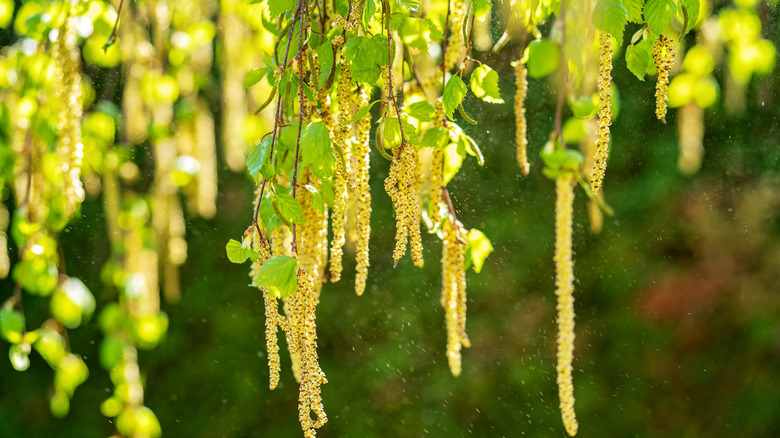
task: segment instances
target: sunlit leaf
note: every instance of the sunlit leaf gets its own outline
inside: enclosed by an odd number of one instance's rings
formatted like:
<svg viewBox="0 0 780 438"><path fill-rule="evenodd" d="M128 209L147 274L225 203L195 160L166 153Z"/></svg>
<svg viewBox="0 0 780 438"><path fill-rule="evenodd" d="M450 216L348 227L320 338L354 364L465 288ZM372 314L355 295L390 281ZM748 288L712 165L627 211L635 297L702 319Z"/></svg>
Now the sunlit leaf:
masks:
<svg viewBox="0 0 780 438"><path fill-rule="evenodd" d="M617 40L617 44L619 47L622 43L622 37L626 23L628 19L628 14L626 8L620 0L599 0L593 10L592 17L592 23L599 29L608 33Z"/></svg>
<svg viewBox="0 0 780 438"><path fill-rule="evenodd" d="M475 229L471 229L468 233L466 237L468 244L467 250L470 254L474 269L476 273L480 273L484 264L484 261L493 250L492 244L486 236L479 230Z"/></svg>
<svg viewBox="0 0 780 438"><path fill-rule="evenodd" d="M538 39L531 42L527 49L528 57L527 68L529 76L533 78L538 79L548 75L557 70L560 63L560 49L558 45L546 39Z"/></svg>
<svg viewBox="0 0 780 438"><path fill-rule="evenodd" d="M499 80L498 73L485 64L482 64L473 70L470 77L470 82L471 90L476 96L489 103L504 103L504 100L501 98L498 85L498 78Z"/></svg>
<svg viewBox="0 0 780 438"><path fill-rule="evenodd" d="M674 0L647 0L643 11L648 26L651 31L657 34L663 33L670 25L676 14L676 9Z"/></svg>
<svg viewBox="0 0 780 438"><path fill-rule="evenodd" d="M276 211L281 215L283 219L290 223L304 224L304 221L302 209L299 203L292 195L284 193L278 193L272 198L276 206Z"/></svg>
<svg viewBox="0 0 780 438"><path fill-rule="evenodd" d="M265 261L255 278L256 282L253 286L267 286L277 297L282 298L293 294L297 288L297 278L298 264L297 259L287 256L275 256Z"/></svg>
<svg viewBox="0 0 780 438"><path fill-rule="evenodd" d="M443 107L448 118L452 118L454 110L461 104L467 93L467 86L458 75L454 75L447 81L443 95Z"/></svg>

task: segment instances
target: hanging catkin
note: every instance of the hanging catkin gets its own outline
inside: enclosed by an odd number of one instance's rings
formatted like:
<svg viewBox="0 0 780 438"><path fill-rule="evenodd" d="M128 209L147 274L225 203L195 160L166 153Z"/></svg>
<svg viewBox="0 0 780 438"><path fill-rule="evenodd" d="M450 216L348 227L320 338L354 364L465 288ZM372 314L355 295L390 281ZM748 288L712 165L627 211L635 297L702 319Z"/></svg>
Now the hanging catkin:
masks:
<svg viewBox="0 0 780 438"><path fill-rule="evenodd" d="M529 171L529 164L527 156L527 147L528 143L527 136L527 123L525 105L525 101L528 83L527 78L527 70L524 64L518 60L514 64L516 91L514 103L514 111L516 126L516 153L517 161L523 175L528 175Z"/></svg>
<svg viewBox="0 0 780 438"><path fill-rule="evenodd" d="M599 46L600 52L598 85L599 103L597 136L593 170L591 177L591 188L596 195L600 192L605 172L609 150L609 143L611 119L612 115L611 110L611 82L612 60L612 46L611 37L607 32L599 31Z"/></svg>
<svg viewBox="0 0 780 438"><path fill-rule="evenodd" d="M667 108L669 76L675 55L675 48L673 39L665 35L661 35L654 45L652 51L652 55L658 75L656 85L655 98L656 96L656 115L658 120L666 123L665 117L667 112Z"/></svg>
<svg viewBox="0 0 780 438"><path fill-rule="evenodd" d="M368 273L369 261L369 245L371 228L370 224L371 212L371 197L369 183L370 149L370 132L371 116L368 114L357 122L357 134L353 146L353 155L355 162L354 174L355 172L356 218L357 239L356 244L356 268L355 291L357 295L362 295L365 290ZM370 97L367 90L363 87L360 94L359 107L364 107L369 104Z"/></svg>
<svg viewBox="0 0 780 438"><path fill-rule="evenodd" d="M568 434L573 437L577 432L578 425L575 417L572 375L572 367L574 344L574 300L573 296L574 284L572 253L572 220L575 178L573 173L568 173L556 179L556 193L555 228L556 234L554 259L556 274L557 320L558 331L557 338L557 380L559 395L560 408L564 425Z"/></svg>

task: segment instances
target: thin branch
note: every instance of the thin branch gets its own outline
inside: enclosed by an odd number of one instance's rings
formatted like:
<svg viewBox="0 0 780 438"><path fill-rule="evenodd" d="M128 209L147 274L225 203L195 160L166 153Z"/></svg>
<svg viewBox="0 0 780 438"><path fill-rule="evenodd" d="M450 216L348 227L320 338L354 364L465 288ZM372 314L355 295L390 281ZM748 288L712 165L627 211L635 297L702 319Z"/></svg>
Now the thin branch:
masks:
<svg viewBox="0 0 780 438"><path fill-rule="evenodd" d="M568 64L566 58L566 33L565 10L565 0L561 0L561 7L560 18L562 25L562 43L561 58L563 81L557 103L555 117L554 133L550 136L557 135L562 145L566 145L562 133L562 113L568 78Z"/></svg>

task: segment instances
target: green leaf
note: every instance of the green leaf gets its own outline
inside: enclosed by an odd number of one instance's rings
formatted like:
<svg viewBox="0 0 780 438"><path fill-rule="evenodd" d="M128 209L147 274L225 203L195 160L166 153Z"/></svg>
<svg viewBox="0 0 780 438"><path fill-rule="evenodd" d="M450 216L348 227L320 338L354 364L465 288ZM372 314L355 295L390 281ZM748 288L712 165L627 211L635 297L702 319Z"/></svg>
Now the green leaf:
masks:
<svg viewBox="0 0 780 438"><path fill-rule="evenodd" d="M271 158L271 147L272 137L269 135L263 138L260 143L252 151L247 158L247 169L250 175L257 181L259 173L266 179L271 179L274 177L275 173Z"/></svg>
<svg viewBox="0 0 780 438"><path fill-rule="evenodd" d="M240 264L244 263L248 258L255 262L259 259L259 252L252 249L244 247L241 243L233 239L230 239L226 246L226 251L228 259L233 263Z"/></svg>
<svg viewBox="0 0 780 438"><path fill-rule="evenodd" d="M417 12L419 9L419 4L418 0L396 0L396 3L402 7L407 9L413 12Z"/></svg>
<svg viewBox="0 0 780 438"><path fill-rule="evenodd" d="M683 10L683 6L685 7L687 14L687 27L684 32L687 33L692 30L696 23L697 23L700 11L700 4L699 0L680 0L678 4L678 11L681 23L684 19Z"/></svg>
<svg viewBox="0 0 780 438"><path fill-rule="evenodd" d="M329 131L322 121L317 121L310 124L303 129L301 135L301 163L304 165L310 165L313 172L316 176L325 179L331 179L334 173L336 162L336 158L332 149Z"/></svg>
<svg viewBox="0 0 780 438"><path fill-rule="evenodd" d="M653 33L660 34L670 26L676 14L676 9L674 0L648 0L644 8L644 14L648 27Z"/></svg>
<svg viewBox="0 0 780 438"><path fill-rule="evenodd" d="M290 223L304 224L304 221L302 209L299 203L292 195L284 193L277 192L273 199L273 201L277 207L276 211L281 214L283 219Z"/></svg>
<svg viewBox="0 0 780 438"><path fill-rule="evenodd" d="M268 10L272 20L274 20L281 14L288 10L292 10L296 7L297 0L268 0Z"/></svg>
<svg viewBox="0 0 780 438"><path fill-rule="evenodd" d="M486 236L479 230L475 229L471 229L468 233L466 237L468 243L467 250L470 254L470 256L475 272L480 273L484 264L484 261L493 250L492 244Z"/></svg>
<svg viewBox="0 0 780 438"><path fill-rule="evenodd" d="M283 225L282 221L275 213L272 204L272 196L266 196L261 202L259 213L260 218L263 223L268 231L271 231Z"/></svg>
<svg viewBox="0 0 780 438"><path fill-rule="evenodd" d="M380 100L376 100L367 105L362 108L349 120L343 123L346 124L350 124L356 122L366 116L374 105L379 102L380 102Z"/></svg>
<svg viewBox="0 0 780 438"><path fill-rule="evenodd" d="M332 72L333 66L333 47L331 44L330 40L326 40L317 50L318 60L320 70L317 82L318 84L318 88L322 88L326 83Z"/></svg>
<svg viewBox="0 0 780 438"><path fill-rule="evenodd" d="M324 213L324 203L322 198L318 190L314 186L310 185L305 185L306 190L310 193L311 197L311 206L320 213Z"/></svg>
<svg viewBox="0 0 780 438"><path fill-rule="evenodd" d="M474 0L472 4L473 4L474 16L477 19L482 20L489 12L492 6L492 0Z"/></svg>
<svg viewBox="0 0 780 438"><path fill-rule="evenodd" d="M598 108L594 102L592 98L585 96L581 96L576 100L570 101L570 107L575 117L583 119L589 118L596 114Z"/></svg>
<svg viewBox="0 0 780 438"><path fill-rule="evenodd" d="M432 121L435 115L435 108L431 104L424 100L413 103L407 107L410 116L422 122L428 122Z"/></svg>
<svg viewBox="0 0 780 438"><path fill-rule="evenodd" d="M505 102L500 95L498 84L498 78L499 80L498 73L485 64L483 64L474 69L474 70L471 74L470 81L471 91L478 97L487 102L500 104Z"/></svg>
<svg viewBox="0 0 780 438"><path fill-rule="evenodd" d="M256 281L252 286L266 286L279 298L283 298L292 295L297 290L297 279L298 263L297 259L287 256L276 256L265 261L256 276Z"/></svg>
<svg viewBox="0 0 780 438"><path fill-rule="evenodd" d="M627 12L627 20L631 22L639 24L643 24L644 20L642 16L642 9L644 5L644 0L622 0L623 5Z"/></svg>
<svg viewBox="0 0 780 438"><path fill-rule="evenodd" d="M375 83L380 74L379 66L387 65L388 60L387 53L387 37L381 34L378 34L372 37L360 36L349 39L344 46L344 51L346 59L352 69L353 79L359 82L363 82L371 84Z"/></svg>
<svg viewBox="0 0 780 438"><path fill-rule="evenodd" d="M594 9L592 15L592 22L595 26L603 31L608 33L617 40L618 48L622 43L622 38L625 26L628 19L628 14L626 8L620 0L599 0Z"/></svg>
<svg viewBox="0 0 780 438"><path fill-rule="evenodd" d="M438 148L442 148L448 145L450 140L449 136L449 132L447 129L439 127L433 127L425 131L420 142L420 146Z"/></svg>
<svg viewBox="0 0 780 438"><path fill-rule="evenodd" d="M625 56L628 69L639 79L643 81L647 70L653 62L651 55L642 45L639 44L635 45L630 45L626 48L626 52Z"/></svg>
<svg viewBox="0 0 780 438"><path fill-rule="evenodd" d="M250 70L245 74L243 82L243 89L246 89L256 84L265 76L268 71L268 67L263 67Z"/></svg>
<svg viewBox="0 0 780 438"><path fill-rule="evenodd" d="M17 312L11 309L2 309L0 312L0 336L10 343L18 343L22 341L22 337L21 334L24 329L25 320L23 316Z"/></svg>
<svg viewBox="0 0 780 438"><path fill-rule="evenodd" d="M467 88L466 85L459 76L453 74L447 82L443 95L443 106L447 117L451 119L454 111L461 103L465 97L467 92Z"/></svg>
<svg viewBox="0 0 780 438"><path fill-rule="evenodd" d="M461 151L456 143L451 143L445 150L443 170L443 184L446 186L449 182L457 173L461 167L465 155L465 151Z"/></svg>
<svg viewBox="0 0 780 438"><path fill-rule="evenodd" d="M529 75L533 78L538 79L546 76L552 73L558 69L560 62L560 49L558 45L546 39L537 39L530 43L527 49L528 59L527 67Z"/></svg>
<svg viewBox="0 0 780 438"><path fill-rule="evenodd" d="M400 129L398 121L398 118L385 119L384 128L384 136L385 148L391 149L391 148L401 144L401 138ZM418 135L415 126L404 120L402 120L404 135L404 139L410 144L416 144Z"/></svg>

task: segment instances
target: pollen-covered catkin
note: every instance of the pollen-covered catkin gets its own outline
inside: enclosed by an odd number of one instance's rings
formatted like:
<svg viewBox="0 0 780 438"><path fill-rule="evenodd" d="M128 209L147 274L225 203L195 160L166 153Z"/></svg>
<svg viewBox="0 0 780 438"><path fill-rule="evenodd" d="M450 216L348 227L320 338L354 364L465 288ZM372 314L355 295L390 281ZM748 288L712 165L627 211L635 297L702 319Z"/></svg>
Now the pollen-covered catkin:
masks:
<svg viewBox="0 0 780 438"><path fill-rule="evenodd" d="M420 221L421 223L421 211L418 196L421 180L421 172L417 147L415 146L408 146L408 159L409 165L407 188L407 206L411 211L409 215L407 224L409 236L411 253L413 264L420 269L424 266L423 251L421 240Z"/></svg>
<svg viewBox="0 0 780 438"><path fill-rule="evenodd" d="M356 228L357 232L356 251L356 268L355 291L357 295L362 295L365 290L368 273L369 261L369 245L371 228L370 224L371 212L371 197L369 183L370 149L370 132L371 116L368 114L357 122L357 131L352 154L355 160L355 183L356 205ZM360 108L364 107L369 104L370 96L364 87L360 95Z"/></svg>
<svg viewBox="0 0 780 438"><path fill-rule="evenodd" d="M444 59L445 69L448 71L457 66L458 62L462 60L466 51L463 27L465 25L467 10L465 0L453 0L451 6L449 34L444 55Z"/></svg>
<svg viewBox="0 0 780 438"><path fill-rule="evenodd" d="M279 382L280 376L280 359L277 333L280 326L285 330L284 318L278 312L278 304L277 297L270 294L268 287L256 286L262 291L263 295L265 311L265 332L269 371L269 388L272 390L276 388ZM257 261L253 262L250 274L254 284L257 285L257 276L264 262L271 257L269 244L267 240L258 238L255 232L253 242L254 249L260 253L259 257Z"/></svg>
<svg viewBox="0 0 780 438"><path fill-rule="evenodd" d="M465 248L457 235L462 230L459 223L454 223L450 217L443 222L442 229L443 246L442 255L442 289L441 304L445 311L445 323L447 331L447 356L450 369L453 376L459 376L462 370L461 351L463 347L470 347L470 342L465 332L466 312Z"/></svg>
<svg viewBox="0 0 780 438"><path fill-rule="evenodd" d="M527 78L527 70L524 64L517 60L514 64L516 91L514 103L514 111L516 126L516 153L518 164L524 176L529 174L529 164L527 156L527 147L528 143L527 134L527 125L525 105L525 101L528 83Z"/></svg>
<svg viewBox="0 0 780 438"><path fill-rule="evenodd" d="M667 112L668 86L670 78L669 76L675 55L675 51L674 40L670 37L662 34L653 46L652 54L658 75L656 85L655 98L656 96L656 115L658 120L666 123L665 117Z"/></svg>
<svg viewBox="0 0 780 438"><path fill-rule="evenodd" d="M556 197L555 226L556 234L554 259L556 274L557 320L558 331L557 338L557 380L559 395L560 408L564 425L568 434L572 436L576 435L578 426L575 416L572 373L572 368L574 344L574 300L573 296L574 282L572 251L572 222L575 178L574 174L568 173L556 179Z"/></svg>
<svg viewBox="0 0 780 438"><path fill-rule="evenodd" d="M334 127L335 141L341 149L345 163L338 162L334 176L334 204L332 209L331 224L333 236L331 241L330 266L330 281L335 282L340 281L342 270L343 247L346 240L345 226L348 196L347 183L349 172L349 130L346 123L351 117L351 103L354 99L351 88L352 79L350 70L342 53L340 56L341 72L337 90L338 116L339 123Z"/></svg>
<svg viewBox="0 0 780 438"><path fill-rule="evenodd" d="M600 52L598 86L599 103L597 136L593 170L591 177L591 186L592 190L596 195L600 192L605 172L609 150L609 146L610 128L612 115L611 110L611 82L612 60L612 44L611 37L607 32L599 31L599 46Z"/></svg>
<svg viewBox="0 0 780 438"><path fill-rule="evenodd" d="M407 240L410 243L413 263L420 268L423 264L421 239L419 226L421 213L417 195L419 188L420 172L416 147L409 144L402 144L391 165L390 172L384 183L386 191L393 202L396 216L396 244L393 256L396 265L406 252Z"/></svg>

